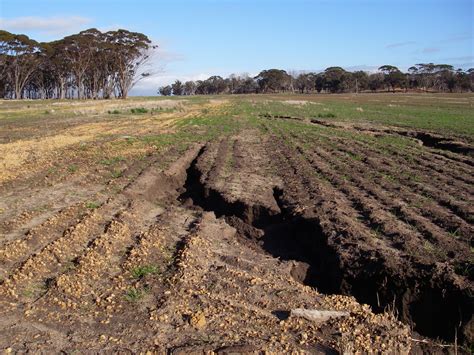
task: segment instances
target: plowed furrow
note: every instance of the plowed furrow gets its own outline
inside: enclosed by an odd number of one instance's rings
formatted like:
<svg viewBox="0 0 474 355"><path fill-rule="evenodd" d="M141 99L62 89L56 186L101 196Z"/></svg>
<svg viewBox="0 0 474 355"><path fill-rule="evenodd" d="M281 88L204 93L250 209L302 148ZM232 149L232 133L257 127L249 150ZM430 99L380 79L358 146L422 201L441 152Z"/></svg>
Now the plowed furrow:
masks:
<svg viewBox="0 0 474 355"><path fill-rule="evenodd" d="M141 237L149 227L150 220L148 216L158 213L159 209L154 210L149 206L145 212L141 205L136 208L131 203L128 208L115 216L104 232L91 243L75 261L74 268L56 277L54 285L45 301L55 303L62 308L66 307L74 309L78 307L84 308L94 303L98 305L105 305L105 311L112 311L116 303L115 297L123 296L126 286L122 281L129 277L125 272L124 266L130 251L135 247L137 238L140 242Z"/></svg>
<svg viewBox="0 0 474 355"><path fill-rule="evenodd" d="M454 153L443 151L436 151L432 153L444 161L442 162L454 163L458 165L456 166L460 169L466 169L467 171L471 170L474 165L474 161L471 157L463 156Z"/></svg>
<svg viewBox="0 0 474 355"><path fill-rule="evenodd" d="M444 234L448 239L448 243L455 237L470 243L470 239L474 232L473 227L457 216L444 208L411 191L404 186L396 185L379 176L370 181L365 175L368 169L366 164L361 162L352 160L345 154L339 151L335 150L330 153L339 158L338 160L334 159L331 161L335 162L339 161L345 163L345 170L344 174L350 172L349 178L355 180L359 187L364 189L375 196L379 196L386 195L385 199L387 204L393 205L392 208L404 218L410 221L409 223L417 226L423 228L429 237L433 235L428 230L432 229ZM370 166L371 170L375 172L376 166ZM398 203L402 208L397 207L394 203ZM419 218L423 216L424 221ZM419 207L416 205L423 205Z"/></svg>
<svg viewBox="0 0 474 355"><path fill-rule="evenodd" d="M471 200L470 196L465 194L464 189L458 189L455 191L446 188L446 184L441 182L436 183L436 187L432 187L433 182L426 177L426 182L421 182L414 180L413 176L417 176L423 170L414 170L395 162L385 158L381 160L374 158L355 146L350 149L337 146L340 150L351 154L355 153L364 157L363 161L373 169L366 170L385 174L389 177L399 181L400 185L408 187L411 191L434 200L440 205L448 209L453 213L468 223L472 219L473 209L470 203L459 201L462 199L455 197L463 194L465 199ZM455 196L450 195L455 192Z"/></svg>
<svg viewBox="0 0 474 355"><path fill-rule="evenodd" d="M397 248L403 247L405 250L412 243L414 238L421 239L423 238L415 229L399 219L389 211L378 201L341 178L327 163L316 154L311 154L308 159L314 169L327 178L334 187L344 193L347 198L358 212L368 220L368 224L375 232L375 237L379 238L382 237L393 246Z"/></svg>
<svg viewBox="0 0 474 355"><path fill-rule="evenodd" d="M43 282L48 279L53 277L57 274L65 271L72 267L74 259L79 256L89 243L93 242L96 237L101 235L108 221L110 221L120 208L126 203L122 200L121 202L107 203L100 208L87 215L83 220L71 229L66 230L60 237L48 244L37 253L32 255L19 266L13 270L10 276L1 286L0 291L15 297L21 296L18 293L31 282Z"/></svg>
<svg viewBox="0 0 474 355"><path fill-rule="evenodd" d="M433 164L424 162L426 161L415 156L420 153L412 151L404 151L404 148L400 148L393 147L388 151L382 151L370 145L362 143L348 147L346 142L342 141L338 141L338 148L343 151L349 154L358 154L361 158L368 157L379 160L380 169L385 165L394 169L392 172L397 176L414 178L427 185L436 185L438 189L461 200L469 199L469 195L463 194L464 191L473 191L472 184L463 180L459 175L451 176L452 169L448 174L442 174L433 169ZM421 169L416 169L411 167L424 167ZM423 153L423 157L428 157L429 155Z"/></svg>
<svg viewBox="0 0 474 355"><path fill-rule="evenodd" d="M457 231L463 230L463 235L467 236L472 234L472 226L463 219L459 217L448 208L435 204L428 199L424 193L418 194L420 187L419 183L415 184L415 189L411 188L405 185L413 185L413 181L407 178L407 174L399 173L399 165L394 165L385 159L379 161L371 157L366 150L362 149L357 145L353 145L349 150L346 145L338 144L333 147L332 154L340 160L345 161L351 168L356 168L361 176L366 176L369 170L374 180L386 190L390 191L397 195L409 204L417 203L423 200L423 209L420 210L420 214L432 217L435 224L442 228L447 229L450 233ZM471 204L473 195L457 187L456 191L462 194L463 198ZM391 177L395 180L400 180L401 184L390 183L387 179ZM353 156L366 157L362 159L354 159ZM387 166L393 167L393 170L388 170ZM350 169L345 171L351 175ZM302 140L295 135L296 139Z"/></svg>
<svg viewBox="0 0 474 355"><path fill-rule="evenodd" d="M283 166L290 166L279 170L285 181L285 194L291 202L291 196L308 196L306 202L291 207L302 214L307 209L312 209L318 216L325 235L336 235L335 240L342 244L351 244L360 239L365 240L376 248L386 250L394 258L399 258L398 250L391 248L391 241L378 238L373 225L361 214L361 210L350 201L345 194L324 180L314 174L315 169L296 152L285 149L285 143L281 141L274 143L280 146L272 149L277 155L276 159L280 160Z"/></svg>
<svg viewBox="0 0 474 355"><path fill-rule="evenodd" d="M30 230L25 234L24 238L12 241L4 245L0 249L0 264L2 267L0 270L0 277L6 277L11 271L15 264L19 264L24 263L26 259L32 255L36 254L48 244L57 239L68 230L72 230L88 216L91 212L85 210L83 204L76 204L57 213L40 225Z"/></svg>
<svg viewBox="0 0 474 355"><path fill-rule="evenodd" d="M207 184L213 185L218 181L219 177L227 159L227 155L229 150L229 146L228 139L223 139L219 144L216 156L214 160L208 176L206 180Z"/></svg>
<svg viewBox="0 0 474 355"><path fill-rule="evenodd" d="M460 217L449 208L444 205L437 204L436 201L427 196L423 189L420 194L420 184L413 185L412 181L407 179L403 180L403 175L398 173L394 170L383 169L383 165L377 160L370 158L365 158L360 161L349 157L352 155L357 154L361 156L365 151L353 146L351 150L339 145L332 151L339 159L343 160L352 167L357 169L362 176L366 175L367 171L371 171L373 180L376 184L381 186L385 190L390 191L393 195L403 199L408 205L423 205L417 209L419 214L430 219L433 223L446 230L450 233L459 234L467 238L474 233L472 225ZM395 182L398 179L400 183L390 182L386 177L394 177Z"/></svg>
<svg viewBox="0 0 474 355"><path fill-rule="evenodd" d="M420 215L417 210L414 210L408 206L406 202L399 198L398 195L383 189L363 176L364 170L360 170L356 173L354 167L349 166L344 160L334 159L335 154L337 157L337 152L333 151L329 153L315 146L314 150L324 159L327 164L331 164L338 172L341 176L348 176L348 180L357 188L366 193L371 197L379 201L391 213L396 216L408 225L416 228L421 235L430 242L435 244L446 253L451 252L453 256L464 247L445 230L434 224L431 220Z"/></svg>

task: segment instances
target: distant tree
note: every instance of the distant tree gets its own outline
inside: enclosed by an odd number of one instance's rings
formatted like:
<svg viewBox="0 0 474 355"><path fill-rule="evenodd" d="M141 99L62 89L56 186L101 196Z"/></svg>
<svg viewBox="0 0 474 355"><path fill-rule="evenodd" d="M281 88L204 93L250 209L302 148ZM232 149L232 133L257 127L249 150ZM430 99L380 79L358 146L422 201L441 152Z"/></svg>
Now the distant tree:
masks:
<svg viewBox="0 0 474 355"><path fill-rule="evenodd" d="M193 81L188 81L184 83L183 94L188 96L193 95L196 93L196 83Z"/></svg>
<svg viewBox="0 0 474 355"><path fill-rule="evenodd" d="M239 87L237 93L243 94L247 94L256 93L258 90L258 86L257 82L251 77L248 76L241 78L241 82Z"/></svg>
<svg viewBox="0 0 474 355"><path fill-rule="evenodd" d="M84 79L86 71L93 58L93 51L94 37L98 35L98 31L95 29L90 29L64 38L64 52L65 58L69 63L77 91L78 100L84 98Z"/></svg>
<svg viewBox="0 0 474 355"><path fill-rule="evenodd" d="M336 93L344 91L344 81L348 79L348 74L343 68L339 67L330 67L325 70L323 75L324 79L324 89L332 93Z"/></svg>
<svg viewBox="0 0 474 355"><path fill-rule="evenodd" d="M172 89L173 95L178 96L179 96L183 95L184 89L184 87L181 81L177 80L171 85L172 87Z"/></svg>
<svg viewBox="0 0 474 355"><path fill-rule="evenodd" d="M196 92L198 94L206 95L213 94L222 94L228 89L226 80L219 76L213 76L203 81L197 81L197 85Z"/></svg>
<svg viewBox="0 0 474 355"><path fill-rule="evenodd" d="M388 90L391 89L395 93L395 87L406 88L406 77L397 67L390 65L385 65L378 68L384 75L384 81Z"/></svg>
<svg viewBox="0 0 474 355"><path fill-rule="evenodd" d="M291 81L290 76L286 71L282 70L274 69L266 70L259 73L255 78L261 92L279 92L283 91L288 90Z"/></svg>
<svg viewBox="0 0 474 355"><path fill-rule="evenodd" d="M470 85L470 90L473 91L474 91L474 68L471 68L467 70L466 73L469 79Z"/></svg>
<svg viewBox="0 0 474 355"><path fill-rule="evenodd" d="M369 88L369 76L367 72L361 71L356 71L352 73L353 83L353 89L352 91L358 92L366 90Z"/></svg>
<svg viewBox="0 0 474 355"><path fill-rule="evenodd" d="M462 69L458 69L455 75L456 84L458 87L460 91L467 91L471 90L472 92L472 76L470 76L469 72L464 72Z"/></svg>
<svg viewBox="0 0 474 355"><path fill-rule="evenodd" d="M294 85L299 92L302 93L307 93L313 91L315 88L315 81L316 75L313 73L306 73L298 75L294 82Z"/></svg>
<svg viewBox="0 0 474 355"><path fill-rule="evenodd" d="M324 73L319 73L321 74L317 74L315 78L315 88L318 93L319 93L323 90L325 86L325 82Z"/></svg>
<svg viewBox="0 0 474 355"><path fill-rule="evenodd" d="M172 87L171 85L167 85L159 88L158 93L162 95L163 96L170 96L172 93Z"/></svg>
<svg viewBox="0 0 474 355"><path fill-rule="evenodd" d="M383 88L384 82L384 74L380 73L372 73L374 74L370 74L368 80L368 86L370 90L374 92Z"/></svg>

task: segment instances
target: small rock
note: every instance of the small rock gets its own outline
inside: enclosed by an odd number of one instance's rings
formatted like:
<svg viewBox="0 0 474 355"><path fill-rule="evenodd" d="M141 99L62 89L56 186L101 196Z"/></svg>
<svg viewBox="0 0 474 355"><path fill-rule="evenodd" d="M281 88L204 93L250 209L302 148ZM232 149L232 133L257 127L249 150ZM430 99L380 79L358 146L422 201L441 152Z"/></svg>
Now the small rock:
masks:
<svg viewBox="0 0 474 355"><path fill-rule="evenodd" d="M203 328L206 324L206 319L203 313L199 312L191 316L190 320L189 321L190 325L191 325L196 328L199 329Z"/></svg>
<svg viewBox="0 0 474 355"><path fill-rule="evenodd" d="M329 311L325 310L307 309L300 308L296 309L292 309L290 314L291 316L304 318L311 321L324 322L332 318L338 318L346 316L349 316L349 312L339 311Z"/></svg>

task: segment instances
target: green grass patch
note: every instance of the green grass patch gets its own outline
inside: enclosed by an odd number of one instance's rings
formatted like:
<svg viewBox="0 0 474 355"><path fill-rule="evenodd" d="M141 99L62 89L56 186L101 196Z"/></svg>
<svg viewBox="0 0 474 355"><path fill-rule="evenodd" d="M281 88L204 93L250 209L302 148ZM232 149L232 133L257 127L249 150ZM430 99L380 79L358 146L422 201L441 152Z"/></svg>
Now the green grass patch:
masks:
<svg viewBox="0 0 474 355"><path fill-rule="evenodd" d="M103 159L99 162L104 165L109 166L116 164L120 162L125 161L125 158L121 156L118 156L114 157L106 159Z"/></svg>
<svg viewBox="0 0 474 355"><path fill-rule="evenodd" d="M86 204L86 208L91 209L96 209L100 207L100 204L96 202L87 202Z"/></svg>
<svg viewBox="0 0 474 355"><path fill-rule="evenodd" d="M144 265L142 266L138 266L132 269L131 272L132 277L136 279L140 279L148 275L156 275L161 273L161 271L158 266L152 265Z"/></svg>
<svg viewBox="0 0 474 355"><path fill-rule="evenodd" d="M73 173L77 171L78 170L78 166L74 164L72 164L68 166L67 169L70 173Z"/></svg>
<svg viewBox="0 0 474 355"><path fill-rule="evenodd" d="M148 109L147 109L143 107L139 107L137 108L133 108L129 111L133 114L143 114L148 113Z"/></svg>
<svg viewBox="0 0 474 355"><path fill-rule="evenodd" d="M118 169L114 169L111 173L111 177L114 178L119 178L123 176L123 171Z"/></svg>
<svg viewBox="0 0 474 355"><path fill-rule="evenodd" d="M125 292L125 299L129 302L133 302L131 303L137 302L143 298L148 292L148 289L139 289L132 287Z"/></svg>

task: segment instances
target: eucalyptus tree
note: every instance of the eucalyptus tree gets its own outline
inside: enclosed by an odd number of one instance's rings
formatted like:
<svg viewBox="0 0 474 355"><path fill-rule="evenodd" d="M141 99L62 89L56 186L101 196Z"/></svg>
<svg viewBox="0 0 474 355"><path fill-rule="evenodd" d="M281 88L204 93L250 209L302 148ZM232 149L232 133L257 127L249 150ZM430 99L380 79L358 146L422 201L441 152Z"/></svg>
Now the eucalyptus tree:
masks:
<svg viewBox="0 0 474 355"><path fill-rule="evenodd" d="M329 92L334 93L339 93L344 91L344 81L347 80L348 74L343 68L339 67L330 67L326 68L323 74L324 82L324 89Z"/></svg>
<svg viewBox="0 0 474 355"><path fill-rule="evenodd" d="M141 33L128 31L123 29L115 31L110 31L106 33L107 38L107 42L111 44L116 73L116 87L118 91L118 96L123 99L127 98L129 92L134 85L140 80L150 75L150 73L145 71L140 71L150 58L151 50L158 46L152 45L151 40L145 35Z"/></svg>
<svg viewBox="0 0 474 355"><path fill-rule="evenodd" d="M377 69L384 74L384 81L388 90L390 89L395 92L396 87L406 88L406 76L396 66L390 65L383 65Z"/></svg>
<svg viewBox="0 0 474 355"><path fill-rule="evenodd" d="M280 92L288 90L291 83L291 79L289 74L284 70L272 69L262 71L254 78L259 86L259 91L264 93L269 92Z"/></svg>
<svg viewBox="0 0 474 355"><path fill-rule="evenodd" d="M162 95L163 96L170 96L172 93L172 89L171 85L165 85L167 86L163 86L158 89L158 94Z"/></svg>
<svg viewBox="0 0 474 355"><path fill-rule="evenodd" d="M183 94L188 96L193 95L195 95L197 86L195 82L193 81L187 81L184 83Z"/></svg>
<svg viewBox="0 0 474 355"><path fill-rule="evenodd" d="M184 91L184 86L182 82L178 80L177 80L171 85L172 89L173 95L179 96L183 95Z"/></svg>
<svg viewBox="0 0 474 355"><path fill-rule="evenodd" d="M41 62L41 49L39 43L25 35L19 34L13 34L0 29L0 54L2 59L0 63L2 67L0 70L4 81L10 86L15 98L18 99L22 98L23 90L33 74L37 69Z"/></svg>

